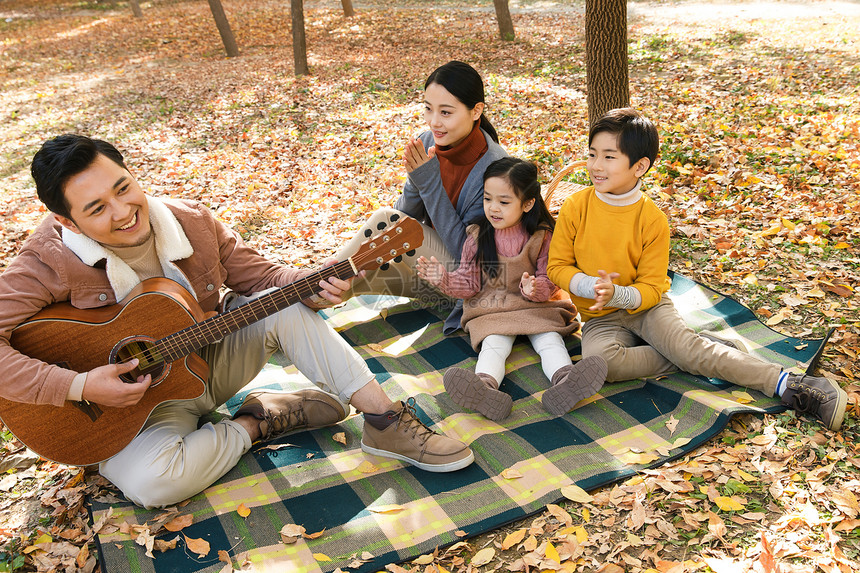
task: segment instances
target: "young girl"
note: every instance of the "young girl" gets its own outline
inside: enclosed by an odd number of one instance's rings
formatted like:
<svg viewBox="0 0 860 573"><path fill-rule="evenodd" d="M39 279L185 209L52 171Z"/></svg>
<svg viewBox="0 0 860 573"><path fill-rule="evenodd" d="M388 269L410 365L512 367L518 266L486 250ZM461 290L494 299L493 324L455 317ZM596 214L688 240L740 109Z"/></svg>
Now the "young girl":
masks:
<svg viewBox="0 0 860 573"><path fill-rule="evenodd" d="M355 253L363 240L405 214L415 218L425 225L423 245L404 258L354 281L351 293L345 293L345 299L354 294L392 294L422 299L426 302L441 298L437 291L415 277L414 258L422 255L435 258L445 264L451 264L460 253L466 237L466 222L475 219L482 212L483 173L491 162L507 155L498 142L496 131L484 114L486 105L482 78L474 68L463 62L451 61L433 71L425 82L424 103L424 119L429 130L407 141L403 157L408 179L394 208L384 208L375 212L359 232L336 256L339 261ZM445 332L449 334L460 327L461 308L459 303L445 322Z"/></svg>
<svg viewBox="0 0 860 573"><path fill-rule="evenodd" d="M462 326L470 335L473 349L480 350L475 372L459 368L450 368L443 377L444 387L454 402L463 407L477 411L492 420L502 420L510 414L512 398L498 389L516 335L527 335L541 358L543 371L553 384L541 397L545 408L555 415L564 415L579 401L594 394L604 383L607 363L599 356L591 357L573 365L562 338L577 329L576 309L571 302L546 276L547 257L554 221L542 199L535 164L513 158L503 158L491 163L484 174L483 215L470 227L462 249L460 268L449 273L437 258L418 257L417 274L450 296L465 299Z"/></svg>

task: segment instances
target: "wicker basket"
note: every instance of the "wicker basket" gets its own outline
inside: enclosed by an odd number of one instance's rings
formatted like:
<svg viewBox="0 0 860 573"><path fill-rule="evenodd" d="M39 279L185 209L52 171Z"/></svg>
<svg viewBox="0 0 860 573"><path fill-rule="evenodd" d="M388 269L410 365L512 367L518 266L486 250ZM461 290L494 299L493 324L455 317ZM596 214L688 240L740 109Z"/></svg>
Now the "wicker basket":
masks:
<svg viewBox="0 0 860 573"><path fill-rule="evenodd" d="M571 195L590 186L561 180L569 174L585 167L587 161L581 160L566 165L543 190L543 197L548 208L553 216L557 216L560 209L565 200Z"/></svg>

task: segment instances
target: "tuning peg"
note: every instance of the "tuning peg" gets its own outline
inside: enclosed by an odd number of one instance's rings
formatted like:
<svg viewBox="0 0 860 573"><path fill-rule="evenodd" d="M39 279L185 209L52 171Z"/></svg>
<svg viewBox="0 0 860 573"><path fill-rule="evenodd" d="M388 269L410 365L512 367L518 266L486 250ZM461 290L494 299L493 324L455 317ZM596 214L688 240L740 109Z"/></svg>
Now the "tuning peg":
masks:
<svg viewBox="0 0 860 573"><path fill-rule="evenodd" d="M378 230L382 230L386 228L386 223L382 222L381 222L377 224L377 228Z"/></svg>

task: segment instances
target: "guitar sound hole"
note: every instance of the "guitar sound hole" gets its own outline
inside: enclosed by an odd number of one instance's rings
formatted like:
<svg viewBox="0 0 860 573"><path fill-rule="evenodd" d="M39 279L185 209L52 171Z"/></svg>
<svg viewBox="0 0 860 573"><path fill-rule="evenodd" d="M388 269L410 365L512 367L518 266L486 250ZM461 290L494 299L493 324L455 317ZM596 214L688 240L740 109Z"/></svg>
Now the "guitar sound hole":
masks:
<svg viewBox="0 0 860 573"><path fill-rule="evenodd" d="M139 376L151 375L152 381L151 387L155 386L164 378L169 367L165 362L158 348L154 345L152 340L144 337L134 337L136 338L122 340L114 349L111 358L111 363L126 363L135 358L139 360L138 366L131 371L119 376L125 383L136 383Z"/></svg>

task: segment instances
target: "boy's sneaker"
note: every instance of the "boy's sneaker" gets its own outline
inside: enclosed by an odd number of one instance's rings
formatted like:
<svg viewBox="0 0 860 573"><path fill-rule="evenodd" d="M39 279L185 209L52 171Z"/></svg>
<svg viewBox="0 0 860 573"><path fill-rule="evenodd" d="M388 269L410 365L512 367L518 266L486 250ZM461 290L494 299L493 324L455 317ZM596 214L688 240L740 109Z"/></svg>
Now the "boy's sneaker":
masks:
<svg viewBox="0 0 860 573"><path fill-rule="evenodd" d="M749 349L741 339L736 337L727 337L722 332L718 333L706 330L699 333L699 336L713 342L721 344L740 351L749 354Z"/></svg>
<svg viewBox="0 0 860 573"><path fill-rule="evenodd" d="M233 418L249 414L260 421L261 440L265 441L294 430L313 429L333 425L346 417L346 413L342 405L332 396L318 389L307 389L294 392L251 392L245 399Z"/></svg>
<svg viewBox="0 0 860 573"><path fill-rule="evenodd" d="M603 385L606 379L608 368L606 361L601 356L589 356L568 367L561 368L553 376L553 386L544 392L541 399L542 403L546 410L556 416L561 416L572 410L576 403L597 393Z"/></svg>
<svg viewBox="0 0 860 573"><path fill-rule="evenodd" d="M454 367L448 369L443 376L443 383L447 393L455 403L464 408L479 412L490 420L499 421L505 419L510 414L512 407L512 398L506 393L498 390L496 382L489 374L479 374L467 369Z"/></svg>
<svg viewBox="0 0 860 573"><path fill-rule="evenodd" d="M414 399L410 398L406 403L400 402L395 409L379 415L366 415L361 446L362 450L370 454L401 460L428 472L449 472L461 469L471 464L475 457L470 448L461 441L436 433L419 420L414 409ZM371 420L377 423L382 422L388 425L382 429L375 427Z"/></svg>
<svg viewBox="0 0 860 573"><path fill-rule="evenodd" d="M825 424L830 430L837 431L841 426L846 408L847 400L847 394L836 382L824 377L818 377L790 374L786 382L786 388L781 397L782 403L801 413L808 413L813 415Z"/></svg>

